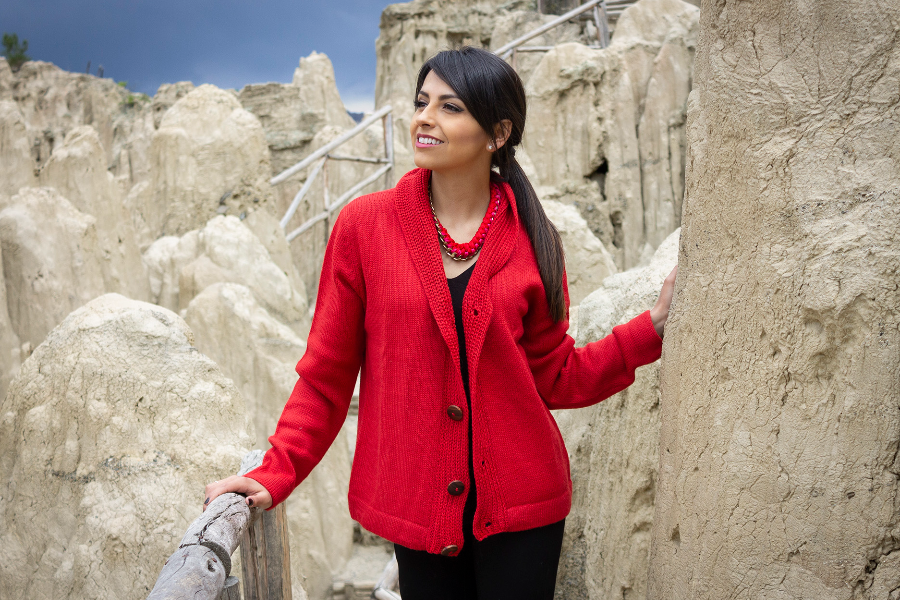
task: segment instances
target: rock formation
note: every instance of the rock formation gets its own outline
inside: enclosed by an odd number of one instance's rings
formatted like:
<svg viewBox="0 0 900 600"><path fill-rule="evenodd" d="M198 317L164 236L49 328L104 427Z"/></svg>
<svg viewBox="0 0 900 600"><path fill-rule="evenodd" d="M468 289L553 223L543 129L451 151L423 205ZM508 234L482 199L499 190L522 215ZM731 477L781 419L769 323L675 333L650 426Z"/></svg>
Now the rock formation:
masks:
<svg viewBox="0 0 900 600"><path fill-rule="evenodd" d="M640 0L620 16L609 49L592 49L580 44L561 44L546 54L527 82L528 116L524 147L533 159L537 177L533 184L543 186L543 196L576 205L597 236L612 253L620 270L645 263L662 240L680 225L685 144L684 113L690 87L698 8L679 0Z"/></svg>
<svg viewBox="0 0 900 600"><path fill-rule="evenodd" d="M6 196L14 194L22 187L31 186L35 184L34 169L34 163L30 154L31 145L29 142L26 125L16 103L8 100L0 100L0 196Z"/></svg>
<svg viewBox="0 0 900 600"><path fill-rule="evenodd" d="M7 598L75 598L116 599L145 597L188 525L200 512L204 484L236 472L243 454L249 449L248 422L240 393L211 360L195 350L190 330L178 316L163 308L110 293L73 312L25 362L0 407L0 529L0 596Z"/></svg>
<svg viewBox="0 0 900 600"><path fill-rule="evenodd" d="M63 142L55 148L50 158L40 172L40 185L55 188L81 212L93 216L96 220L96 229L100 254L100 266L103 277L105 291L120 293L132 299L149 300L149 289L132 221L123 203L121 190L106 166L103 147L96 131L92 126L85 125L73 128L67 133Z"/></svg>
<svg viewBox="0 0 900 600"><path fill-rule="evenodd" d="M548 217L560 233L564 248L570 306L578 306L587 295L598 288L605 278L617 272L612 257L603 245L590 230L586 222L580 215L575 207L550 200L544 200L542 205Z"/></svg>
<svg viewBox="0 0 900 600"><path fill-rule="evenodd" d="M659 426L659 362L637 370L635 383L624 391L592 407L554 412L569 453L573 488L573 507L566 523L566 530L557 581L556 598L567 600L604 600L610 598L646 598L650 537L657 477ZM657 250L648 266L633 269L607 277L601 286L583 300L578 308L576 345L581 346L610 334L613 327L636 316L654 305L665 278L677 263L679 234L677 229Z"/></svg>
<svg viewBox="0 0 900 600"><path fill-rule="evenodd" d="M290 329L272 317L257 301L250 289L234 283L218 283L208 287L191 300L184 318L194 332L198 349L209 355L236 384L246 398L249 412L255 421L257 447L268 449L268 436L272 435L281 412L298 378L295 366L305 350L305 343ZM351 554L353 542L353 521L348 513L347 496L351 462L344 428L323 459L287 500L291 561L291 575L295 589L302 588L313 599L325 598L332 585L332 576L341 570Z"/></svg>
<svg viewBox="0 0 900 600"><path fill-rule="evenodd" d="M201 226L214 216L231 210L233 215L249 211L266 204L272 194L267 182L271 175L268 150L263 129L256 117L244 109L233 95L205 83L177 101L164 115L150 145L150 176L147 182L132 189L127 202L137 223L142 246L146 246L161 235L179 235Z"/></svg>
<svg viewBox="0 0 900 600"><path fill-rule="evenodd" d="M180 238L168 236L159 239L144 253L144 260L149 270L154 301L173 310L185 310L192 299L210 285L221 282L231 282L246 285L253 293L258 303L282 323L301 333L309 326L307 299L302 289L295 288L292 281L297 281L296 275L291 276L275 263L263 243L236 216L218 216L209 221L203 229L189 232Z"/></svg>
<svg viewBox="0 0 900 600"><path fill-rule="evenodd" d="M34 169L40 169L50 157L55 147L60 144L71 129L81 125L90 125L97 131L105 153L105 163L124 190L147 178L149 165L147 155L153 129L153 120L148 97L142 94L133 94L110 79L99 78L88 74L66 72L50 63L39 61L28 61L13 75L5 59L0 56L0 101L14 101L22 115L30 145L30 152Z"/></svg>
<svg viewBox="0 0 900 600"><path fill-rule="evenodd" d="M12 326L21 342L37 347L51 330L59 324L69 313L105 292L102 265L102 252L98 240L95 218L79 211L53 188L24 188L0 214L0 233L7 304Z"/></svg>
<svg viewBox="0 0 900 600"><path fill-rule="evenodd" d="M703 2L695 83L688 114L689 153L678 281L665 339L661 375L660 475L653 526L648 598L669 600L739 598L887 599L897 597L900 582L900 287L900 9L895 2L763 0L756 2Z"/></svg>

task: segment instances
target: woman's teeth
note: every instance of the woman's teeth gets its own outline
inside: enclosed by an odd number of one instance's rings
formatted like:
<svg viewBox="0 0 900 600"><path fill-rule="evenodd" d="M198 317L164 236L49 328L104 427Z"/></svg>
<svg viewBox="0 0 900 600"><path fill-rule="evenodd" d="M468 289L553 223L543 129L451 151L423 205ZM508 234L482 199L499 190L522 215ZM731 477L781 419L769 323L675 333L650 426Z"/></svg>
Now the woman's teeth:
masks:
<svg viewBox="0 0 900 600"><path fill-rule="evenodd" d="M431 138L420 137L416 139L419 143L424 144L436 145L442 143L440 140L435 139Z"/></svg>

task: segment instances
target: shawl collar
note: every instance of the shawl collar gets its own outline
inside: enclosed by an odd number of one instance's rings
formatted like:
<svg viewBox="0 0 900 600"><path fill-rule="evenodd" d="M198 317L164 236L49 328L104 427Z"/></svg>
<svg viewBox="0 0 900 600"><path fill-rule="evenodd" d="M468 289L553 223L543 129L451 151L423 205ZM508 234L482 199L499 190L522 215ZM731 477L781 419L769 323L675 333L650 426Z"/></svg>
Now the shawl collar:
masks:
<svg viewBox="0 0 900 600"><path fill-rule="evenodd" d="M459 351L451 299L448 284L436 238L437 236L428 196L428 186L431 170L416 168L402 177L395 189L395 203L407 247L428 299L429 305L442 335L459 367ZM508 183L500 183L503 197L498 215L486 238L465 293L463 309L470 377L470 390L474 398L477 366L492 308L486 289L488 280L506 264L515 248L518 236L519 222L515 199Z"/></svg>

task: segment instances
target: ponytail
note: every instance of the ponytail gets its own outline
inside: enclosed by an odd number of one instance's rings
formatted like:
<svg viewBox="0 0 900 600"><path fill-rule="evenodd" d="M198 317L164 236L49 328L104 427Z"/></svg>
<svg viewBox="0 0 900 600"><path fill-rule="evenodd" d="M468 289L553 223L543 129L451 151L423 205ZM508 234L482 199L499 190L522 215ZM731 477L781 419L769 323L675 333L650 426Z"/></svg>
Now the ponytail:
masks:
<svg viewBox="0 0 900 600"><path fill-rule="evenodd" d="M564 251L561 238L556 228L547 216L537 195L526 174L515 158L515 147L504 145L494 154L494 161L499 168L501 178L509 183L514 195L519 217L525 228L534 249L542 282L544 287L551 317L555 323L566 318L566 310L563 286L564 260Z"/></svg>

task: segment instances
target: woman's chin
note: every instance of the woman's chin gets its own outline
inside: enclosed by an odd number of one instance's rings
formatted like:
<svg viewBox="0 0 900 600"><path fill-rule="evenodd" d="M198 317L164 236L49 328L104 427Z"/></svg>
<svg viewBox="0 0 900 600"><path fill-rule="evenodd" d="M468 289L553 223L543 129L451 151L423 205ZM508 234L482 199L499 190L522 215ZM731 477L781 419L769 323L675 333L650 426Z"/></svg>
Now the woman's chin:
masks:
<svg viewBox="0 0 900 600"><path fill-rule="evenodd" d="M414 157L414 162L417 167L430 170L435 170L435 166L439 168L439 166L431 157L424 156L422 152L415 152Z"/></svg>

